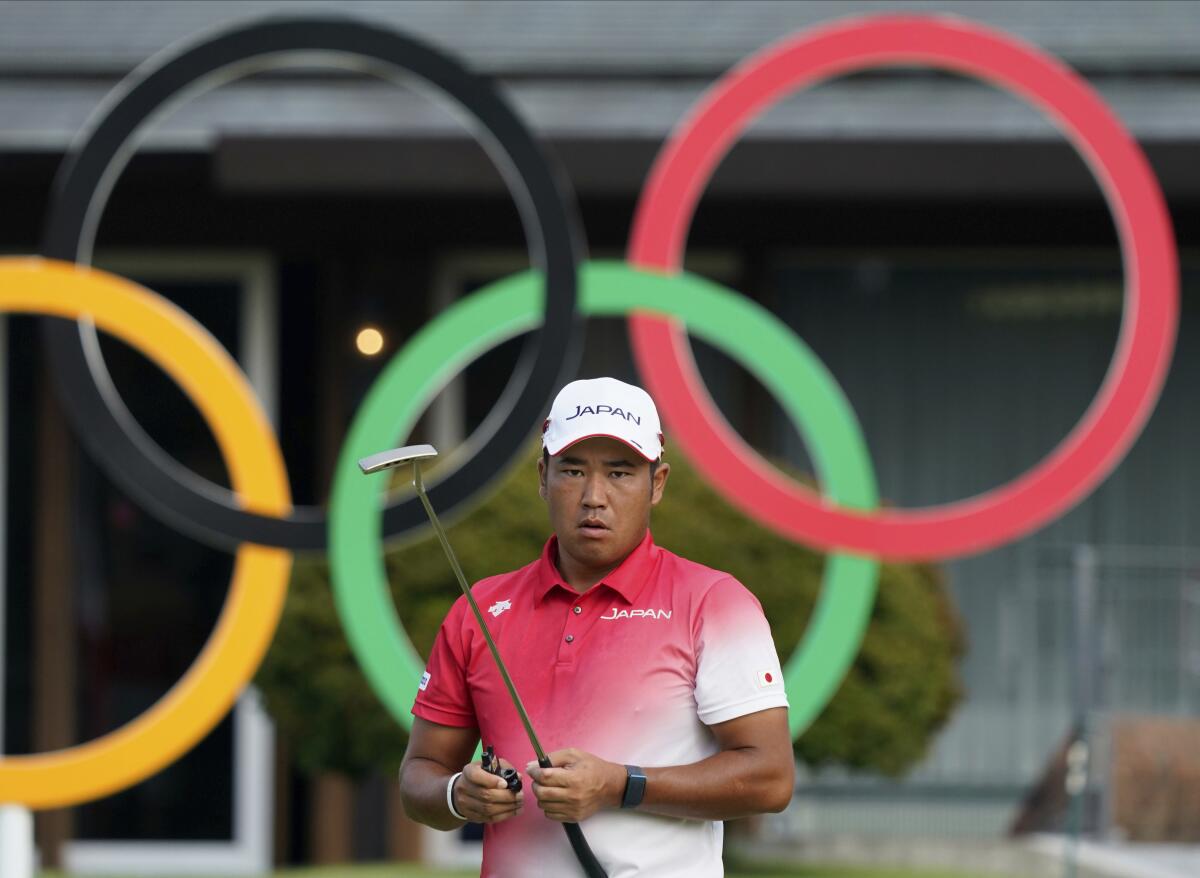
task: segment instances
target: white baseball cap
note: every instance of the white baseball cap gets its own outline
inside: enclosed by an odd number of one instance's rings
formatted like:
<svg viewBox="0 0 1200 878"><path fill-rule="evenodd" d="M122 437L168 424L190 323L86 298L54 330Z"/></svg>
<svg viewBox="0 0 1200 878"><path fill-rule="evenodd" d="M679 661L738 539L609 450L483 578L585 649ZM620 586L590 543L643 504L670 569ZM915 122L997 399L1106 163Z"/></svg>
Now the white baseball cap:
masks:
<svg viewBox="0 0 1200 878"><path fill-rule="evenodd" d="M560 391L554 401L549 416L543 426L542 446L552 455L557 455L570 446L584 439L601 436L610 437L628 445L649 461L658 460L662 454L664 442L659 416L653 400L643 389L609 377L572 381Z"/></svg>

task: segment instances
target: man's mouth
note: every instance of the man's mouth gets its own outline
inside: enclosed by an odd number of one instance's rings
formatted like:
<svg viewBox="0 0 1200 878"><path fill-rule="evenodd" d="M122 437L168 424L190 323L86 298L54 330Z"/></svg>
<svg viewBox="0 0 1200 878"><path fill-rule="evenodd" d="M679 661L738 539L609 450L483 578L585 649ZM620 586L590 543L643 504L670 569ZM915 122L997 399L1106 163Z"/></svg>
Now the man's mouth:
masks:
<svg viewBox="0 0 1200 878"><path fill-rule="evenodd" d="M584 532L594 535L598 535L609 530L608 526L598 519L587 519L580 523L579 528Z"/></svg>

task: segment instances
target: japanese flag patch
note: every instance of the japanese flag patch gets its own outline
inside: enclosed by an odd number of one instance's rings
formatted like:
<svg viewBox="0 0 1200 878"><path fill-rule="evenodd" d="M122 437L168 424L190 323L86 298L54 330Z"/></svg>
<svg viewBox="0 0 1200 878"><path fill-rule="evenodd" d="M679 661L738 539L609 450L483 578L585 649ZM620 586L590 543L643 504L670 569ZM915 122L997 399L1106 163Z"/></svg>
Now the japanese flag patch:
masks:
<svg viewBox="0 0 1200 878"><path fill-rule="evenodd" d="M769 688L779 683L780 679L779 673L775 671L758 671L757 678L759 688Z"/></svg>
<svg viewBox="0 0 1200 878"><path fill-rule="evenodd" d="M426 690L431 678L430 672L425 671L422 676L419 685L419 690L422 691Z"/></svg>

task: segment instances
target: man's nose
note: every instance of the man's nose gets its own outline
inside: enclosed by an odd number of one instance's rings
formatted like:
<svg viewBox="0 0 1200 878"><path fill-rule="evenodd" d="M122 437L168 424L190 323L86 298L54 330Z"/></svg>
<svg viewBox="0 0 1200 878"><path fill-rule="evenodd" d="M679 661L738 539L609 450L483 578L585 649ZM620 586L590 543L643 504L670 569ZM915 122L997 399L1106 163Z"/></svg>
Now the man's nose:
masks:
<svg viewBox="0 0 1200 878"><path fill-rule="evenodd" d="M602 474L596 474L588 477L585 482L582 503L586 508L602 508L607 505L606 486Z"/></svg>

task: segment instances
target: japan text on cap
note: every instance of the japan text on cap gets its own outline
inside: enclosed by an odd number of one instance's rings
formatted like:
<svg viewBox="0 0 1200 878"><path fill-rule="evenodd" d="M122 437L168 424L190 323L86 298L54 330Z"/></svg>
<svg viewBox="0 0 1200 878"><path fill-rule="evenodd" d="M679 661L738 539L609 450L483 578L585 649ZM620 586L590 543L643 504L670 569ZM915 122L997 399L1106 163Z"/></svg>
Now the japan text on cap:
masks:
<svg viewBox="0 0 1200 878"><path fill-rule="evenodd" d="M571 445L584 439L601 436L613 438L628 445L649 461L655 461L661 456L664 442L658 412L651 397L640 388L609 377L573 381L558 392L543 428L543 447L552 455L557 455Z"/></svg>

